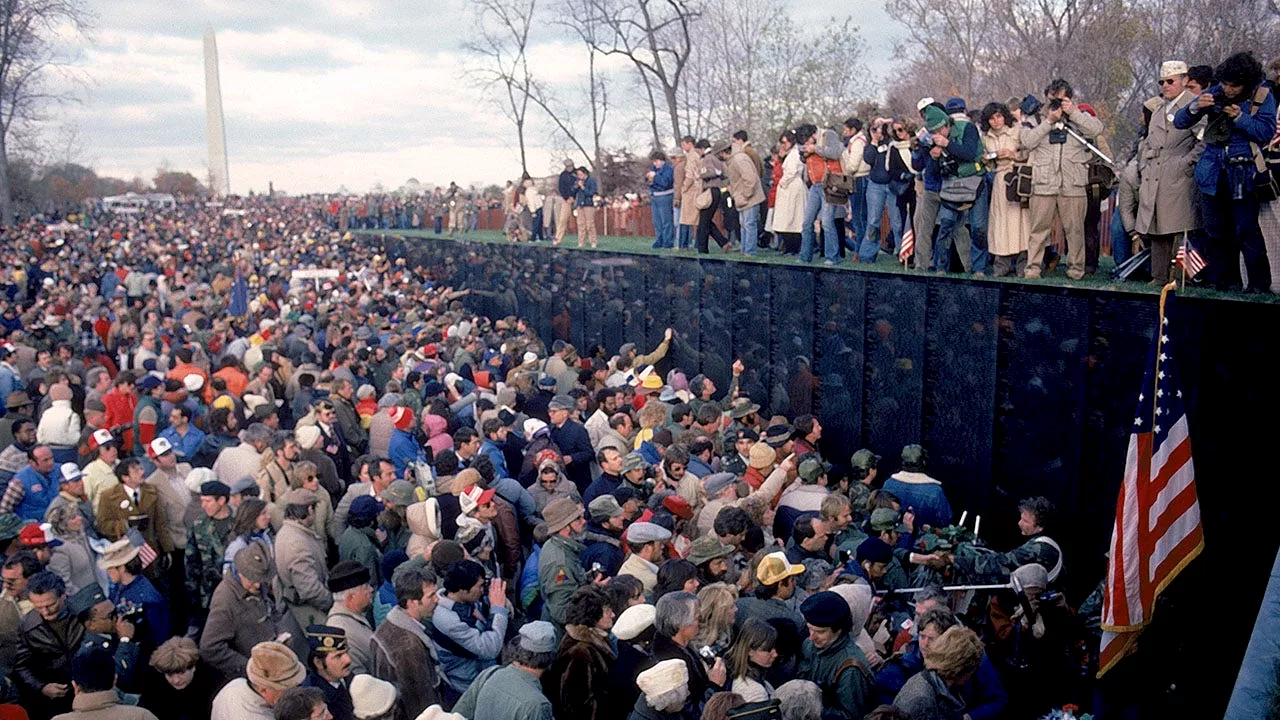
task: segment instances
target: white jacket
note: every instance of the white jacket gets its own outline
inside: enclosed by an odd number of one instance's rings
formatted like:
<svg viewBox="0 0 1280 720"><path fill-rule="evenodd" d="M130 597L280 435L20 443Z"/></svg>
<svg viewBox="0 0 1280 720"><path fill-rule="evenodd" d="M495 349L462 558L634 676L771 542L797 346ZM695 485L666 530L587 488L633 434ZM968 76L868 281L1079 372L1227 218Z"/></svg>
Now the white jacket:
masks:
<svg viewBox="0 0 1280 720"><path fill-rule="evenodd" d="M70 400L54 400L49 408L42 414L37 427L37 443L57 447L76 447L80 439L81 427L81 420L73 411Z"/></svg>
<svg viewBox="0 0 1280 720"><path fill-rule="evenodd" d="M845 173L854 175L856 178L868 176L872 167L864 160L864 152L867 142L867 137L863 132L859 132L849 139L845 150L841 157L842 168Z"/></svg>

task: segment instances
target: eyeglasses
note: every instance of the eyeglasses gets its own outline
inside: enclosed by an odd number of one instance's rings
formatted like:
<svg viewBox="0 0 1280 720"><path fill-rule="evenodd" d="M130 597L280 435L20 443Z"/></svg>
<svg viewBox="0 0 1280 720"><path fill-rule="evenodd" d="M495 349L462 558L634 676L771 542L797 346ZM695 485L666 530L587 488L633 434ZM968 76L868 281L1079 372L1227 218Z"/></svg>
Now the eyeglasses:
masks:
<svg viewBox="0 0 1280 720"><path fill-rule="evenodd" d="M1178 78L1167 78L1165 79L1160 79L1159 82L1160 85L1171 85L1177 82Z"/></svg>

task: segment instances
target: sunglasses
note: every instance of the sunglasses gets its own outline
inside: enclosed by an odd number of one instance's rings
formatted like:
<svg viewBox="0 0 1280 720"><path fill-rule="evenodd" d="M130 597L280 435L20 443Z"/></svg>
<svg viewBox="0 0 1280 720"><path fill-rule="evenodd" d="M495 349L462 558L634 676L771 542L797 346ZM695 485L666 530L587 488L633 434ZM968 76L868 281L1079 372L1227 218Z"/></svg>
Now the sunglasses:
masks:
<svg viewBox="0 0 1280 720"><path fill-rule="evenodd" d="M670 470L674 472L677 471L682 471L685 469L685 465L676 464L671 464L669 467Z"/></svg>
<svg viewBox="0 0 1280 720"><path fill-rule="evenodd" d="M1163 79L1159 80L1159 85L1171 85L1177 82L1178 78L1169 78L1167 79Z"/></svg>

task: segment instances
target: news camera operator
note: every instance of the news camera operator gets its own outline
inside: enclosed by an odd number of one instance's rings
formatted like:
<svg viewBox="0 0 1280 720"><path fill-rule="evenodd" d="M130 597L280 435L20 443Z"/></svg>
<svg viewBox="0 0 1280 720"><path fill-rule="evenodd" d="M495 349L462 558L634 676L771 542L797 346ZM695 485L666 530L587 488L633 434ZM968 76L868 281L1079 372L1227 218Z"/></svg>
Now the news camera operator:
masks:
<svg viewBox="0 0 1280 720"><path fill-rule="evenodd" d="M1239 256L1243 252L1248 281L1247 293L1270 293L1271 275L1258 218L1261 192L1267 187L1264 174L1266 167L1258 147L1269 143L1275 133L1277 102L1270 83L1266 82L1261 63L1249 52L1234 54L1222 62L1215 71L1218 82L1176 113L1173 124L1179 131L1192 128L1203 119L1207 120L1203 133L1204 149L1196 165L1195 178L1199 189L1203 223L1208 237L1205 272L1207 282L1221 290L1240 286Z"/></svg>
<svg viewBox="0 0 1280 720"><path fill-rule="evenodd" d="M1028 153L1033 170L1033 188L1030 203L1031 230L1026 278L1040 278L1046 246L1050 243L1055 217L1061 220L1067 243L1067 276L1077 281L1085 275L1084 227L1087 198L1088 165L1093 155L1084 142L1096 139L1103 129L1101 121L1080 110L1073 101L1074 91L1066 80L1056 79L1045 88L1046 112L1045 120L1032 123L1021 135L1022 150Z"/></svg>

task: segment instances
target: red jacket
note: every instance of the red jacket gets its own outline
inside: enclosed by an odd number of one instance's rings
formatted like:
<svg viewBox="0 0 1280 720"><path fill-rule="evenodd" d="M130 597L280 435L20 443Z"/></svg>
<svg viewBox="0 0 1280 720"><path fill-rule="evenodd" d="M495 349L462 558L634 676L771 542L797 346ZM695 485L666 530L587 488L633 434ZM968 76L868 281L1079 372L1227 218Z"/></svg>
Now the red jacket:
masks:
<svg viewBox="0 0 1280 720"><path fill-rule="evenodd" d="M110 428L121 426L127 427L119 437L122 455L132 452L134 439L132 426L138 401L135 394L122 392L118 388L114 387L104 394L102 400L105 407L105 427Z"/></svg>

